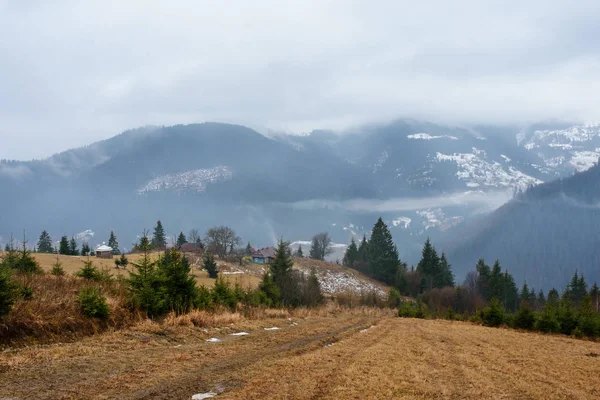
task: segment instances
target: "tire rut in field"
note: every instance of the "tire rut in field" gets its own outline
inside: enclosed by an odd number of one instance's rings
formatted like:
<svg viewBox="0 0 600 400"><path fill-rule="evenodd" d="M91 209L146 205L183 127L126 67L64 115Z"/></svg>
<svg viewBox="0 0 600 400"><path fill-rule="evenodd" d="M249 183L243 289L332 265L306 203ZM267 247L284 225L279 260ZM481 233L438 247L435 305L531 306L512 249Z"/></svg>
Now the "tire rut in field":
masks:
<svg viewBox="0 0 600 400"><path fill-rule="evenodd" d="M334 330L325 332L267 347L261 350L251 349L250 353L237 354L232 358L224 360L218 360L215 364L205 365L193 371L186 372L188 376L182 377L174 381L160 382L152 387L141 390L127 397L134 399L158 399L189 398L193 393L208 392L216 387L233 387L243 384L242 375L242 370L252 365L271 358L281 357L288 353L295 355L300 355L317 349L321 349L324 343L330 343L332 339L346 336L348 332L355 332L371 323L372 318L366 317L358 321Z"/></svg>

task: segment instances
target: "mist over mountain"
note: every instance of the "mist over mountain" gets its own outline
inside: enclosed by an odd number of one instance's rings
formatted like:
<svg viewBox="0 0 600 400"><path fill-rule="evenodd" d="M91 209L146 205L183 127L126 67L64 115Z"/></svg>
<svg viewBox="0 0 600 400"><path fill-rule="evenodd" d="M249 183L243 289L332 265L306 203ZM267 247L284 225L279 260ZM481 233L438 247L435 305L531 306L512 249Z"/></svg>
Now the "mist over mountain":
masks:
<svg viewBox="0 0 600 400"><path fill-rule="evenodd" d="M515 275L543 285L566 281L564 276L553 276L560 259L546 267L544 256L517 256L514 231L527 232L520 224L527 219L513 210L528 208L533 229L543 229L545 236L565 225L547 214L556 211L566 218L575 206L563 210L565 199L531 200L534 192L550 190L556 182L539 186L488 216L486 215L511 198L513 193L590 168L600 155L600 127L555 123L530 127L492 126L453 127L412 120L400 120L387 124L373 125L342 134L331 131L315 131L305 135L278 135L268 138L244 126L214 123L141 128L127 131L110 139L62 152L44 160L0 162L0 184L4 188L0 203L0 234L4 239L25 229L32 240L45 228L56 239L89 230L96 232L89 241L94 245L106 240L111 229L119 236L121 245L127 249L140 233L161 219L170 236L196 228L203 232L212 225L231 225L240 236L258 246L273 244L279 236L294 241L307 241L315 232L328 231L339 244L368 232L379 215L389 224L403 260L416 264L422 243L428 235L453 253L451 260L460 275L474 265L473 257L499 258ZM524 249L554 247L552 237L539 237L548 243L539 246L523 241ZM596 211L581 207L572 213L583 221ZM461 243L447 239L453 236L466 239ZM572 273L573 266L564 265L566 275ZM544 278L548 267L552 278Z"/></svg>

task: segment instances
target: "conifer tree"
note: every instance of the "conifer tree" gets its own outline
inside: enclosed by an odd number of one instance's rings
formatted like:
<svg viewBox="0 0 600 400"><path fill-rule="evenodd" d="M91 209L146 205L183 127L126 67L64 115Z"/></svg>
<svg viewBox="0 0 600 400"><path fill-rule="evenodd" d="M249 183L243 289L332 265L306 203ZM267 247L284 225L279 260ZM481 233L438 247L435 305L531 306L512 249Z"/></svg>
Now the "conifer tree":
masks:
<svg viewBox="0 0 600 400"><path fill-rule="evenodd" d="M436 281L436 287L441 288L449 286L454 287L455 283L454 277L451 266L447 260L446 256L443 251L440 258L439 271L438 279Z"/></svg>
<svg viewBox="0 0 600 400"><path fill-rule="evenodd" d="M249 256L250 254L251 256L251 251L252 247L250 243L251 242L248 242L245 250L245 254Z"/></svg>
<svg viewBox="0 0 600 400"><path fill-rule="evenodd" d="M491 269L485 262L483 258L482 258L477 261L476 268L478 275L477 287L480 294L484 300L489 301L491 298L489 294L489 282L491 273Z"/></svg>
<svg viewBox="0 0 600 400"><path fill-rule="evenodd" d="M353 267L355 262L358 261L358 248L355 241L354 237L352 237L351 242L346 251L343 260L343 265L347 267Z"/></svg>
<svg viewBox="0 0 600 400"><path fill-rule="evenodd" d="M78 245L76 240L73 236L69 242L69 255L75 256L79 255Z"/></svg>
<svg viewBox="0 0 600 400"><path fill-rule="evenodd" d="M598 314L600 311L600 291L598 286L596 282L594 282L594 284L591 289L590 291L591 301L592 299L592 304Z"/></svg>
<svg viewBox="0 0 600 400"><path fill-rule="evenodd" d="M302 247L300 244L295 254L295 257L299 258L303 258L304 257Z"/></svg>
<svg viewBox="0 0 600 400"><path fill-rule="evenodd" d="M518 309L519 305L519 292L514 279L512 275L507 271L503 275L504 281L503 296L505 309L514 312Z"/></svg>
<svg viewBox="0 0 600 400"><path fill-rule="evenodd" d="M372 231L371 238L368 244L368 258L372 274L377 279L389 285L394 285L397 275L398 269L401 265L396 247L394 243L390 232L387 226L380 217L374 226Z"/></svg>
<svg viewBox="0 0 600 400"><path fill-rule="evenodd" d="M110 247L114 250L112 250L113 255L120 255L121 253L119 248L119 244L116 236L112 230L111 230L108 242L108 247Z"/></svg>
<svg viewBox="0 0 600 400"><path fill-rule="evenodd" d="M185 244L188 243L187 239L183 232L180 232L180 233L177 240L177 246L180 247Z"/></svg>
<svg viewBox="0 0 600 400"><path fill-rule="evenodd" d="M85 242L82 244L81 255L86 256L90 255L91 250L87 242Z"/></svg>
<svg viewBox="0 0 600 400"><path fill-rule="evenodd" d="M431 243L429 236L423 246L421 259L417 265L417 270L421 275L422 279L421 288L421 292L426 291L438 286L435 285L439 283L437 278L440 276L440 259L437 254L436 250Z"/></svg>
<svg viewBox="0 0 600 400"><path fill-rule="evenodd" d="M547 297L546 304L547 307L557 307L559 306L560 298L558 291L554 288L552 288L549 292Z"/></svg>
<svg viewBox="0 0 600 400"><path fill-rule="evenodd" d="M565 291L565 295L569 297L570 300L577 308L587 293L587 284L583 275L579 276L577 269Z"/></svg>
<svg viewBox="0 0 600 400"><path fill-rule="evenodd" d="M488 288L489 288L488 294L490 298L497 298L504 305L504 279L499 261L500 260L496 260L492 268L490 275Z"/></svg>
<svg viewBox="0 0 600 400"><path fill-rule="evenodd" d="M177 313L184 313L189 311L193 306L198 293L195 278L189 275L191 268L189 261L185 256L177 251L177 249L172 248L166 252L157 262L157 273L160 279L160 285L161 293L168 309L175 311Z"/></svg>
<svg viewBox="0 0 600 400"><path fill-rule="evenodd" d="M155 228L154 229L152 241L152 247L156 249L162 250L166 248L166 243L167 245L164 229L160 220L158 220Z"/></svg>
<svg viewBox="0 0 600 400"><path fill-rule="evenodd" d="M149 316L159 315L167 310L167 306L160 283L161 278L156 269L156 261L153 261L150 255L152 248L151 242L146 231L144 231L142 236L134 246L137 250L142 252L142 256L138 263L130 262L135 269L129 273L129 277L126 281L135 303L148 313Z"/></svg>
<svg viewBox="0 0 600 400"><path fill-rule="evenodd" d="M531 297L529 289L526 281L524 281L524 283L520 293L520 302L527 302L529 305L530 303Z"/></svg>
<svg viewBox="0 0 600 400"><path fill-rule="evenodd" d="M62 255L70 255L71 252L69 244L69 240L68 240L67 236L62 236L59 245L59 253Z"/></svg>
<svg viewBox="0 0 600 400"><path fill-rule="evenodd" d="M13 239L11 235L9 251L2 255L0 262L0 269L14 270L20 273L43 273L43 271L39 265L38 261L31 255L31 253L27 247L27 240L24 233L22 245L21 244L19 251L15 248Z"/></svg>
<svg viewBox="0 0 600 400"><path fill-rule="evenodd" d="M126 254L121 254L120 258L114 260L114 261L116 268L120 268L127 269L128 264L129 266L129 261L125 255Z"/></svg>
<svg viewBox="0 0 600 400"><path fill-rule="evenodd" d="M8 314L12 307L17 296L18 290L12 279L10 270L7 268L2 268L0 265L0 317Z"/></svg>
<svg viewBox="0 0 600 400"><path fill-rule="evenodd" d="M54 263L50 272L52 275L57 276L61 276L65 275L65 272L61 262L60 261L58 254L56 255L56 259Z"/></svg>
<svg viewBox="0 0 600 400"><path fill-rule="evenodd" d="M218 273L219 273L216 261L215 261L214 257L210 251L206 251L204 254L203 261L203 267L207 272L210 278L214 279L218 278Z"/></svg>
<svg viewBox="0 0 600 400"><path fill-rule="evenodd" d="M52 253L54 252L52 240L49 234L45 230L41 233L37 246L37 251L41 253Z"/></svg>
<svg viewBox="0 0 600 400"><path fill-rule="evenodd" d="M536 302L537 310L541 310L545 307L546 301L546 299L544 295L544 292L540 289L537 296Z"/></svg>
<svg viewBox="0 0 600 400"><path fill-rule="evenodd" d="M368 261L368 242L366 238L366 234L363 234L363 237L359 245L358 249L358 253L357 257L359 261L363 261L364 262Z"/></svg>
<svg viewBox="0 0 600 400"><path fill-rule="evenodd" d="M280 239L276 250L275 257L273 261L270 265L270 272L275 282L281 289L282 283L289 274L292 269L293 265L293 261L289 254L288 248L289 244L281 239Z"/></svg>

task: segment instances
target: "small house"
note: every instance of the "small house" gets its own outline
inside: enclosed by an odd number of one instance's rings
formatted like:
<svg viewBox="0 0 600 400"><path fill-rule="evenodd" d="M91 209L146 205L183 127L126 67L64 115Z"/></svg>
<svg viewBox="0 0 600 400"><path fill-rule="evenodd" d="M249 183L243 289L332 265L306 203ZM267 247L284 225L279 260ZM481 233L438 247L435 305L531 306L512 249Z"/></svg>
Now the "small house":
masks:
<svg viewBox="0 0 600 400"><path fill-rule="evenodd" d="M102 245L96 248L95 253L97 258L113 258L113 249L110 247L104 244L102 244Z"/></svg>
<svg viewBox="0 0 600 400"><path fill-rule="evenodd" d="M258 264L271 264L275 258L276 250L274 247L268 247L255 250L252 254L252 259L253 263Z"/></svg>

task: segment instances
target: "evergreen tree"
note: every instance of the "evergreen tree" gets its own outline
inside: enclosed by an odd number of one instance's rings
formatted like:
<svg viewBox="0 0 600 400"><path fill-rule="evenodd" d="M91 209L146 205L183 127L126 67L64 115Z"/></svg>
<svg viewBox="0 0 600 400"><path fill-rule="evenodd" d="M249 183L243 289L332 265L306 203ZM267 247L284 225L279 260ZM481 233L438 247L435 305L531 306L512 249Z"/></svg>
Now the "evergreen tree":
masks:
<svg viewBox="0 0 600 400"><path fill-rule="evenodd" d="M320 283L317 276L315 268L312 268L309 276L306 283L303 296L305 305L311 307L317 306L323 302L323 296L321 292Z"/></svg>
<svg viewBox="0 0 600 400"><path fill-rule="evenodd" d="M503 291L504 307L507 310L511 312L515 312L519 306L519 292L514 279L512 275L507 271L505 271L504 276L504 287Z"/></svg>
<svg viewBox="0 0 600 400"><path fill-rule="evenodd" d="M422 278L421 288L421 292L429 290L433 288L441 288L443 277L441 269L441 261L435 248L431 243L428 236L422 250L422 257L417 266L417 270L420 274Z"/></svg>
<svg viewBox="0 0 600 400"><path fill-rule="evenodd" d="M150 240L146 232L144 232L138 243L134 246L137 250L142 252L142 257L138 263L131 262L135 270L130 272L129 277L126 281L129 287L134 302L144 310L145 310L150 317L162 314L167 310L167 304L164 295L164 291L161 284L161 278L156 269L156 262L152 260L150 254L152 247Z"/></svg>
<svg viewBox="0 0 600 400"><path fill-rule="evenodd" d="M13 282L9 268L4 268L0 265L0 318L9 313L15 300L17 296L18 291L16 286Z"/></svg>
<svg viewBox="0 0 600 400"><path fill-rule="evenodd" d="M279 305L280 297L280 292L279 288L275 283L273 278L271 274L265 272L265 273L261 282L259 285L260 303L265 305L268 307L274 307Z"/></svg>
<svg viewBox="0 0 600 400"><path fill-rule="evenodd" d="M300 244L295 254L295 257L299 258L303 258L304 257L302 247Z"/></svg>
<svg viewBox="0 0 600 400"><path fill-rule="evenodd" d="M108 243L108 247L110 247L114 250L112 250L113 255L120 255L121 253L119 248L119 244L116 236L112 230L111 230L109 239Z"/></svg>
<svg viewBox="0 0 600 400"><path fill-rule="evenodd" d="M82 244L81 255L86 256L90 255L91 250L87 242L85 242Z"/></svg>
<svg viewBox="0 0 600 400"><path fill-rule="evenodd" d="M534 326L535 320L535 315L533 312L531 307L528 302L522 300L520 308L518 312L515 316L514 322L514 326L519 329L532 330Z"/></svg>
<svg viewBox="0 0 600 400"><path fill-rule="evenodd" d="M484 300L489 301L491 298L489 294L489 283L491 274L491 270L489 266L485 262L483 258L482 258L477 261L476 268L478 275L477 287L480 294Z"/></svg>
<svg viewBox="0 0 600 400"><path fill-rule="evenodd" d="M79 255L78 245L76 240L73 236L69 242L69 255L75 256Z"/></svg>
<svg viewBox="0 0 600 400"><path fill-rule="evenodd" d="M177 246L180 247L184 244L188 243L187 240L186 236L182 233L184 232L180 232L180 233L177 240Z"/></svg>
<svg viewBox="0 0 600 400"><path fill-rule="evenodd" d="M191 268L188 258L178 252L177 249L172 248L166 252L157 262L157 273L160 278L161 292L168 310L172 310L179 314L190 311L194 305L198 291L196 284L195 278L189 275Z"/></svg>
<svg viewBox="0 0 600 400"><path fill-rule="evenodd" d="M449 286L454 287L455 284L454 275L452 271L452 266L448 262L446 256L443 251L440 260L439 276L436 283L436 287L442 288Z"/></svg>
<svg viewBox="0 0 600 400"><path fill-rule="evenodd" d="M52 240L49 234L44 230L41 234L39 239L38 241L37 248L38 252L43 253L53 253L53 245Z"/></svg>
<svg viewBox="0 0 600 400"><path fill-rule="evenodd" d="M394 285L397 275L398 269L401 265L396 247L394 243L390 232L387 226L380 217L374 226L372 231L371 238L368 244L368 256L371 272L375 278L389 285Z"/></svg>
<svg viewBox="0 0 600 400"><path fill-rule="evenodd" d="M56 255L56 259L53 265L52 266L50 273L55 276L61 276L65 275L65 273L64 268L63 268L58 255Z"/></svg>
<svg viewBox="0 0 600 400"><path fill-rule="evenodd" d="M368 253L368 242L366 238L366 234L363 234L363 237L359 245L358 249L358 253L357 257L359 261L365 262L368 261L369 256Z"/></svg>
<svg viewBox="0 0 600 400"><path fill-rule="evenodd" d="M31 255L31 251L27 247L27 240L24 235L20 251L15 248L13 239L11 235L9 251L2 255L0 262L0 269L14 270L20 273L25 273L29 274L34 273L43 273L43 271L39 265L38 261Z"/></svg>
<svg viewBox="0 0 600 400"><path fill-rule="evenodd" d="M529 289L526 281L524 281L524 283L520 293L520 302L526 302L529 304L530 304L530 300L531 298Z"/></svg>
<svg viewBox="0 0 600 400"><path fill-rule="evenodd" d="M218 267L214 257L210 251L206 251L204 254L203 261L203 268L208 272L209 278L216 279L218 276Z"/></svg>
<svg viewBox="0 0 600 400"><path fill-rule="evenodd" d="M114 261L116 268L121 268L126 269L129 264L129 261L125 255L126 254L121 254L120 258L114 260Z"/></svg>
<svg viewBox="0 0 600 400"><path fill-rule="evenodd" d="M62 236L60 241L59 248L59 253L62 255L70 255L71 252L69 244L69 240L68 240L67 236Z"/></svg>
<svg viewBox="0 0 600 400"><path fill-rule="evenodd" d="M251 242L248 242L246 247L245 254L249 256L251 255L251 251L252 247L250 243Z"/></svg>
<svg viewBox="0 0 600 400"><path fill-rule="evenodd" d="M292 269L293 265L293 261L290 256L288 250L288 243L280 239L276 250L275 257L273 261L270 265L270 272L276 284L281 288L284 280L289 274Z"/></svg>
<svg viewBox="0 0 600 400"><path fill-rule="evenodd" d="M166 248L166 243L167 245L164 229L160 220L158 220L155 228L154 229L152 241L152 247L156 249L162 250Z"/></svg>
<svg viewBox="0 0 600 400"><path fill-rule="evenodd" d="M559 306L560 298L558 291L554 288L552 288L549 292L547 297L546 306L549 307L553 307L555 308Z"/></svg>
<svg viewBox="0 0 600 400"><path fill-rule="evenodd" d="M591 301L592 299L592 304L598 314L600 311L600 293L599 288L596 282L594 282L594 284L591 289L590 291Z"/></svg>
<svg viewBox="0 0 600 400"><path fill-rule="evenodd" d="M538 293L537 298L536 304L537 306L537 310L543 310L543 307L544 309L546 303L546 299L542 290L540 289Z"/></svg>
<svg viewBox="0 0 600 400"><path fill-rule="evenodd" d="M575 306L579 305L587 293L587 284L583 275L579 276L577 270L567 287L565 293L569 299Z"/></svg>
<svg viewBox="0 0 600 400"><path fill-rule="evenodd" d="M352 237L351 242L346 251L343 260L343 265L347 267L353 267L355 262L358 261L359 252L354 237L353 239Z"/></svg>
<svg viewBox="0 0 600 400"><path fill-rule="evenodd" d="M504 277L502 273L500 264L498 259L496 260L492 268L490 275L488 288L489 298L497 298L504 305Z"/></svg>

